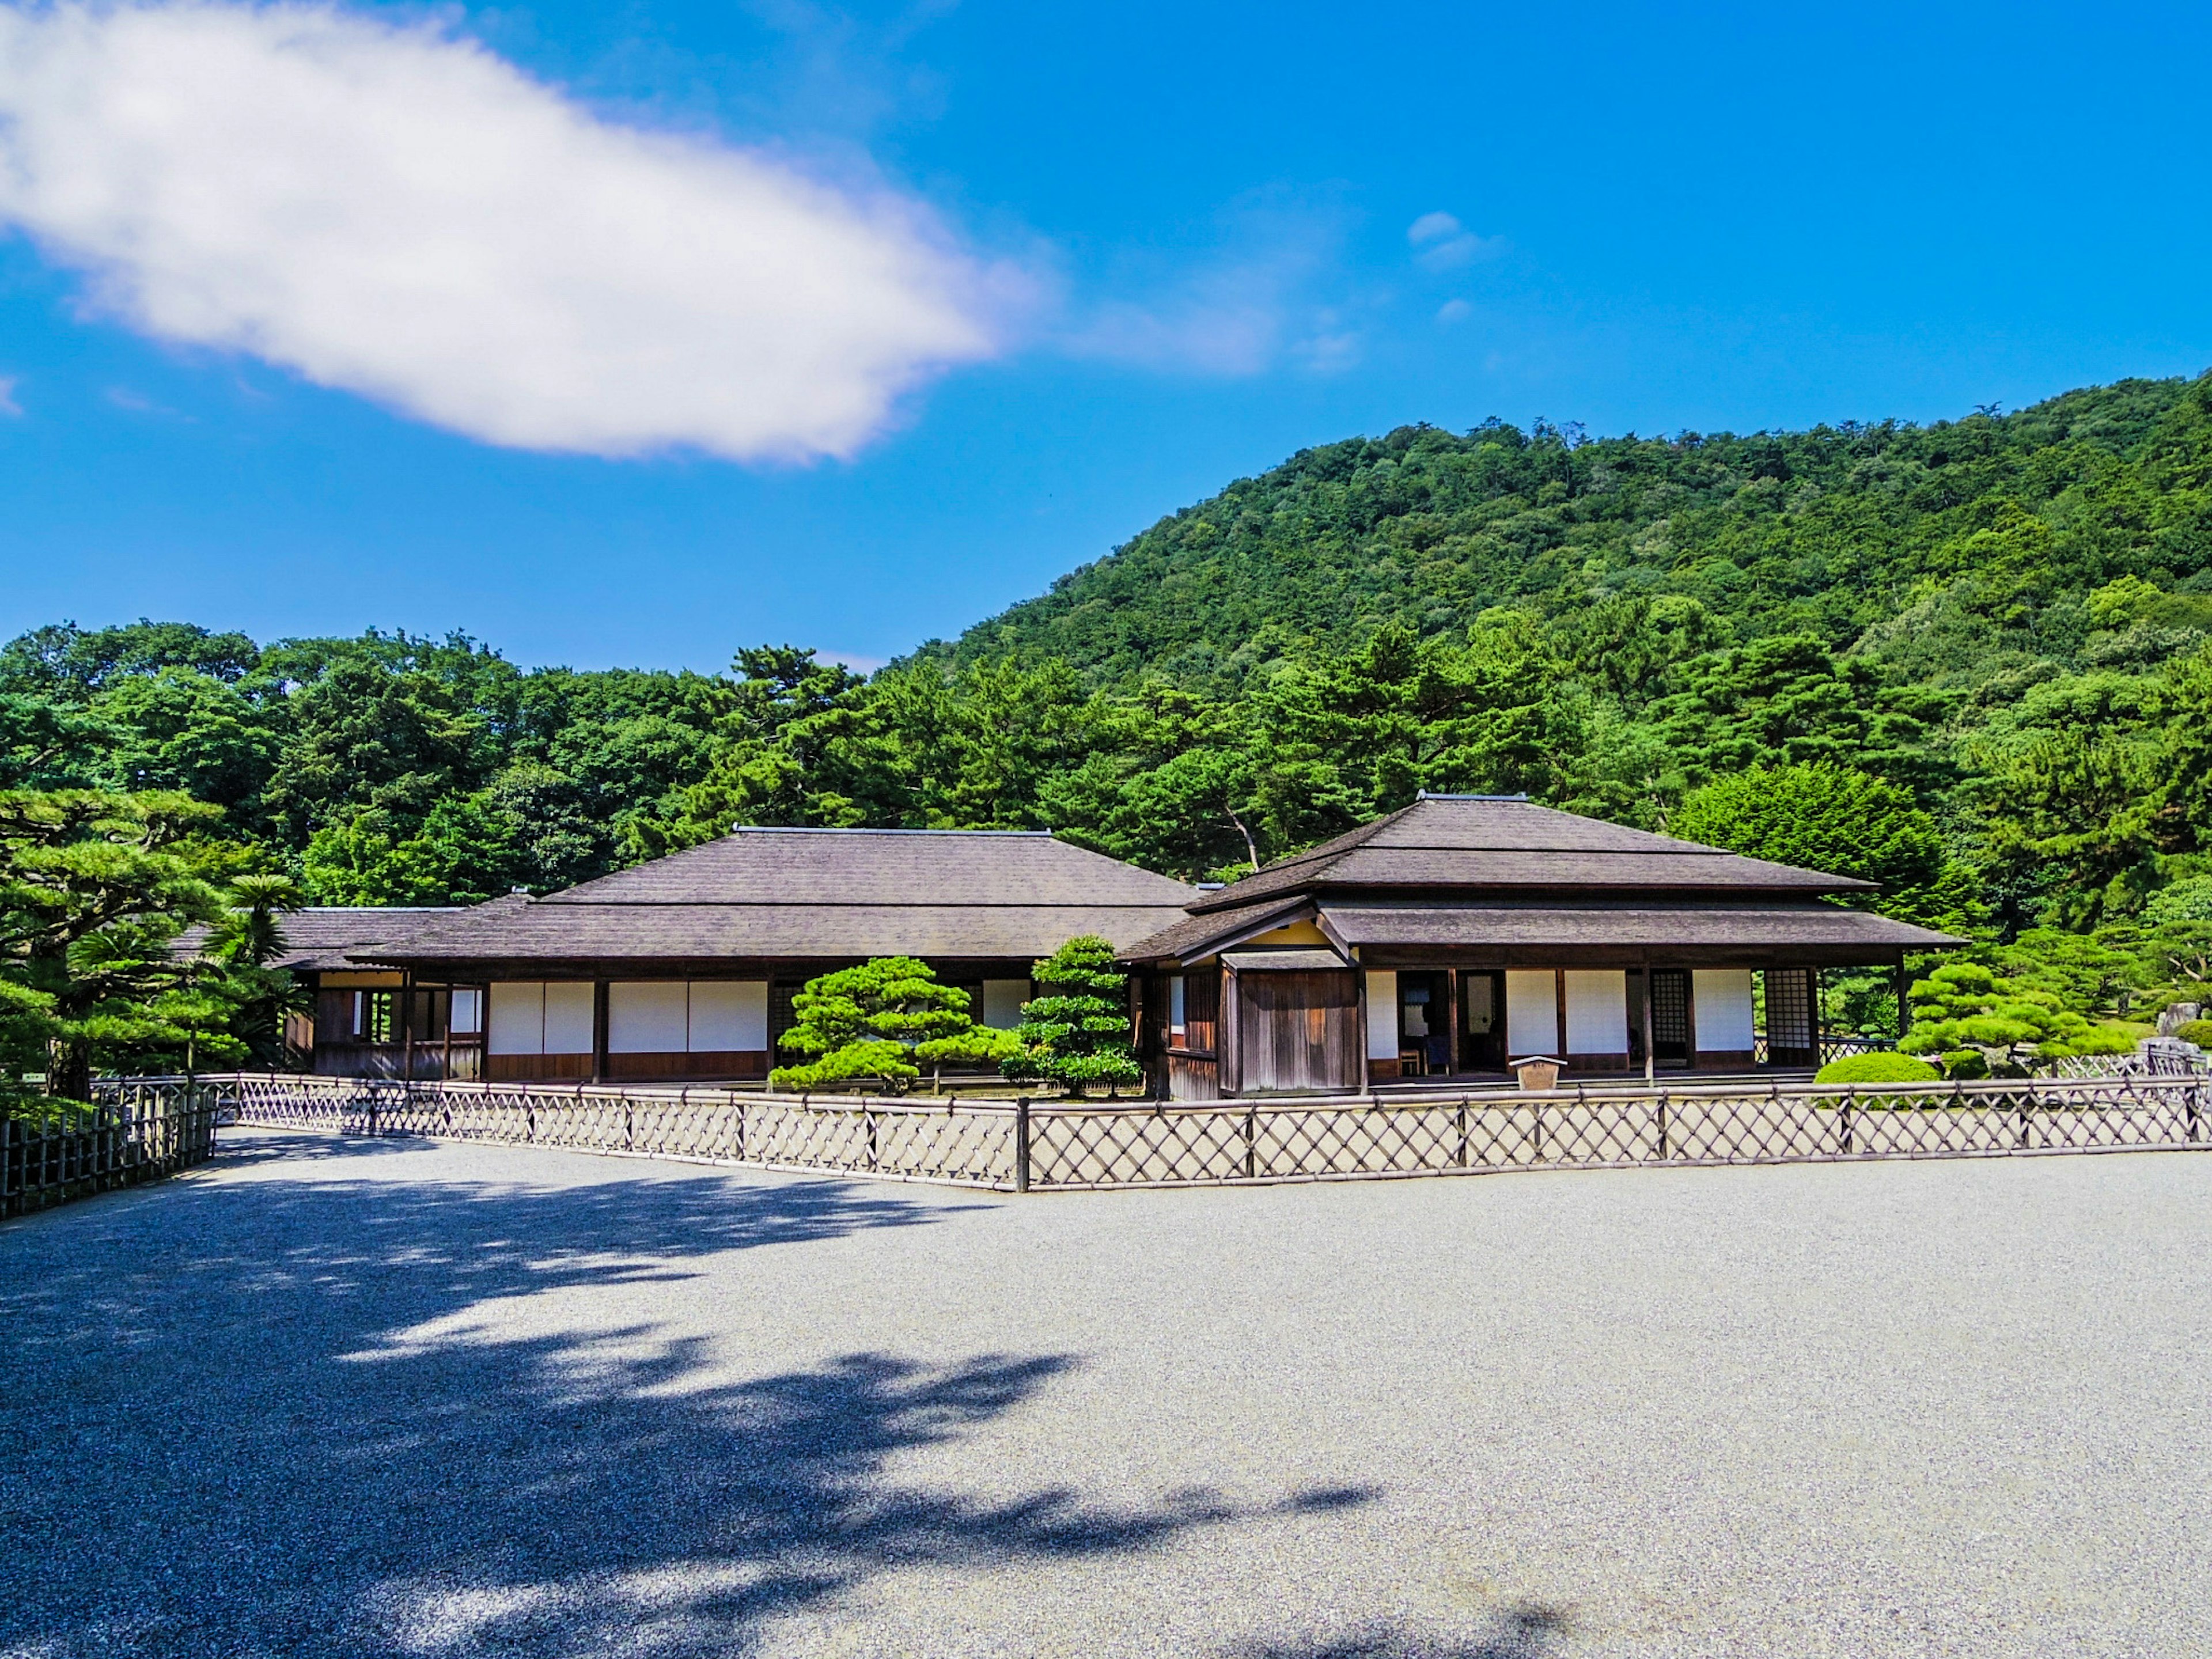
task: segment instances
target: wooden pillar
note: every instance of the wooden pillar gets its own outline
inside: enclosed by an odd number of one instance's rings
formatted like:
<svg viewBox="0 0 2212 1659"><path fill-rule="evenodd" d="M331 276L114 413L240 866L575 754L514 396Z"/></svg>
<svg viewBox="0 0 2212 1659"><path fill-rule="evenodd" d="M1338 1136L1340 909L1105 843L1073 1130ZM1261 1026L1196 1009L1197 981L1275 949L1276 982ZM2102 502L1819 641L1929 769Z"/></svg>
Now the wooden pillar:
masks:
<svg viewBox="0 0 2212 1659"><path fill-rule="evenodd" d="M1462 1040L1460 1024L1461 1008L1460 975L1457 969L1447 969L1444 973L1447 1007L1445 1019L1449 1048L1446 1075L1455 1073L1462 1069Z"/></svg>
<svg viewBox="0 0 2212 1659"><path fill-rule="evenodd" d="M1656 1083L1656 1049L1653 1022L1652 966L1647 959L1642 976L1642 1008L1644 1073L1647 1085Z"/></svg>
<svg viewBox="0 0 2212 1659"><path fill-rule="evenodd" d="M1895 965L1895 992L1897 1001L1899 1021L1898 1038L1900 1043L1910 1027L1911 1015L1908 981L1904 956L1900 951Z"/></svg>
<svg viewBox="0 0 2212 1659"><path fill-rule="evenodd" d="M1556 1046L1554 1056L1565 1068L1567 1060L1567 1036L1566 1001L1563 969L1554 969L1555 980L1555 1025Z"/></svg>
<svg viewBox="0 0 2212 1659"><path fill-rule="evenodd" d="M410 1082L414 1079L414 1030L412 1019L414 988L411 969L403 973L402 985L398 994L403 1052L403 1079Z"/></svg>
<svg viewBox="0 0 2212 1659"><path fill-rule="evenodd" d="M603 979L593 981L593 1028L592 1082L597 1083L605 1080L608 1069L609 1014L609 982Z"/></svg>

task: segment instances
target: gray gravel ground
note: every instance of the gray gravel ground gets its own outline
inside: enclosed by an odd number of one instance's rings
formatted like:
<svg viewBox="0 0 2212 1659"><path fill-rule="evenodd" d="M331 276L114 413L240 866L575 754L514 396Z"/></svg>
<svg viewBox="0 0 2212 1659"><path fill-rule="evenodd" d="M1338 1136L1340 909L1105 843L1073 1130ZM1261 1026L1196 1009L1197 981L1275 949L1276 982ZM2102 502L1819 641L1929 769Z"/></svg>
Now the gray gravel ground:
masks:
<svg viewBox="0 0 2212 1659"><path fill-rule="evenodd" d="M0 1654L1219 1656L1232 1659L1579 1659L1583 1656L2212 1654L2211 1158L2184 1154L1814 1168L1577 1173L1234 1191L1007 1198L493 1149L235 1131L206 1171L0 1227Z"/></svg>

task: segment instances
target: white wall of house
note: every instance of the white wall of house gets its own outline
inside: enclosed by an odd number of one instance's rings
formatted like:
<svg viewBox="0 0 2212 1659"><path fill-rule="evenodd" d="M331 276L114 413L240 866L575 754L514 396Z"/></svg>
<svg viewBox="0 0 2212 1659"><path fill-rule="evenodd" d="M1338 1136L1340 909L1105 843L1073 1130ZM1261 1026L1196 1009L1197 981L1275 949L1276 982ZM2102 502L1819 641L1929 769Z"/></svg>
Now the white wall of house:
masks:
<svg viewBox="0 0 2212 1659"><path fill-rule="evenodd" d="M1696 1048L1701 1052L1749 1052L1754 1048L1754 1015L1751 969L1693 969L1692 990Z"/></svg>
<svg viewBox="0 0 2212 1659"><path fill-rule="evenodd" d="M611 982L609 988L609 1051L613 1054L683 1053L689 1045L688 985L680 981Z"/></svg>
<svg viewBox="0 0 2212 1659"><path fill-rule="evenodd" d="M593 985L587 981L507 981L491 985L487 1048L491 1054L589 1055L593 1050Z"/></svg>
<svg viewBox="0 0 2212 1659"><path fill-rule="evenodd" d="M1400 1040L1397 974L1389 970L1367 970L1364 975L1366 1005L1366 1055L1370 1060L1396 1060L1400 1053Z"/></svg>
<svg viewBox="0 0 2212 1659"><path fill-rule="evenodd" d="M1555 1055L1559 1044L1557 1014L1557 987L1554 972L1548 970L1510 970L1505 974L1508 1056Z"/></svg>
<svg viewBox="0 0 2212 1659"><path fill-rule="evenodd" d="M982 1006L978 1021L981 1025L996 1029L1011 1030L1022 1024L1021 1006L1030 999L1030 981L1024 979L985 980L982 983Z"/></svg>
<svg viewBox="0 0 2212 1659"><path fill-rule="evenodd" d="M763 981L613 981L609 986L609 1052L617 1054L718 1053L766 1050L768 985Z"/></svg>
<svg viewBox="0 0 2212 1659"><path fill-rule="evenodd" d="M1565 975L1566 1048L1571 1054L1625 1054L1629 1051L1626 972L1621 970L1567 970Z"/></svg>
<svg viewBox="0 0 2212 1659"><path fill-rule="evenodd" d="M699 1053L765 1051L768 1048L768 984L764 981L705 981L690 982L689 1001L689 1049Z"/></svg>
<svg viewBox="0 0 2212 1659"><path fill-rule="evenodd" d="M489 1054L544 1054L544 982L495 982L490 986L487 1047Z"/></svg>
<svg viewBox="0 0 2212 1659"><path fill-rule="evenodd" d="M593 1051L595 987L591 982L548 981L544 988L544 1053L549 1055L588 1054Z"/></svg>

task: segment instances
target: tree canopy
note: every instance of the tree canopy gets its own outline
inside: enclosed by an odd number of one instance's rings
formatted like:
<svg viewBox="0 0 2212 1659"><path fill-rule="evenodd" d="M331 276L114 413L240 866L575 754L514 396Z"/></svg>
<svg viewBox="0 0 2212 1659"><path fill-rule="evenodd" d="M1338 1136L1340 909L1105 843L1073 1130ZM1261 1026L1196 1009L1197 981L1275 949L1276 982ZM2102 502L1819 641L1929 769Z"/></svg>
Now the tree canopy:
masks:
<svg viewBox="0 0 2212 1659"><path fill-rule="evenodd" d="M544 892L751 823L1043 830L1183 878L1225 878L1435 791L1516 792L1571 810L1880 880L1877 908L1984 937L1993 949L2063 939L2124 965L2069 981L2104 1014L2202 986L2212 971L2212 905L2183 897L2212 878L2212 375L2078 390L2014 413L1767 433L1583 439L1577 428L1491 422L1458 434L1419 425L1311 449L1172 514L1033 599L866 677L788 644L744 647L725 674L520 668L466 635L256 641L191 623L45 626L0 647L0 789L179 794L222 810L222 835L319 902L467 902L519 888Z"/></svg>

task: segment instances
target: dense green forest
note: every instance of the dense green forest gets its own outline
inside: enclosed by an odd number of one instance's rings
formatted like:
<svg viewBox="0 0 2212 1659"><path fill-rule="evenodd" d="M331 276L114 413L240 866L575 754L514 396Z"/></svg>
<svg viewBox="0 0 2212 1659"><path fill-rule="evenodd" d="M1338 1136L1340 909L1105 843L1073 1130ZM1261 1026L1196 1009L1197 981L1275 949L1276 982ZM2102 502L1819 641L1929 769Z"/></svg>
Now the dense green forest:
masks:
<svg viewBox="0 0 2212 1659"><path fill-rule="evenodd" d="M288 875L315 902L449 902L558 887L749 823L1045 828L1182 877L1224 878L1433 790L1503 792L1883 879L1882 908L1986 939L2000 965L2106 1015L2180 994L2200 980L2212 915L2212 376L2076 391L2017 413L1769 434L1585 440L1576 428L1410 428L1310 450L1164 520L1036 599L865 678L787 646L741 649L726 675L521 669L466 636L256 641L187 623L44 627L0 647L0 787L178 792L222 811L198 831L226 874Z"/></svg>

